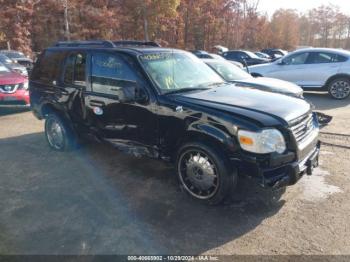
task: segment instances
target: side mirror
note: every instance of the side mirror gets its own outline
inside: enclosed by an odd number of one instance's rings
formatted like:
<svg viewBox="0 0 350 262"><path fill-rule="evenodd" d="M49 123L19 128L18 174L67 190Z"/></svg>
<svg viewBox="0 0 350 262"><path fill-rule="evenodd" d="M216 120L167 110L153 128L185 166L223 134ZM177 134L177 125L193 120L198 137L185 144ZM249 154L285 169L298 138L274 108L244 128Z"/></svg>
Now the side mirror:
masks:
<svg viewBox="0 0 350 262"><path fill-rule="evenodd" d="M286 64L282 58L277 64L280 65L286 65Z"/></svg>

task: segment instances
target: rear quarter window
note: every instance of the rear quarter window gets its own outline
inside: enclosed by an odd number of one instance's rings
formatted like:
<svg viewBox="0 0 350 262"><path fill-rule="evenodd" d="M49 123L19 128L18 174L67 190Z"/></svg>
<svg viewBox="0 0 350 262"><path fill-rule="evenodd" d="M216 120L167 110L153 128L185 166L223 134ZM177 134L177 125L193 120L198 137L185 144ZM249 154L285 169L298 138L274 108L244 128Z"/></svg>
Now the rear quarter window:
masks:
<svg viewBox="0 0 350 262"><path fill-rule="evenodd" d="M52 84L53 81L58 79L59 77L62 62L64 58L64 56L63 52L57 51L46 50L39 58L35 66L31 75L31 80L38 81L45 83Z"/></svg>
<svg viewBox="0 0 350 262"><path fill-rule="evenodd" d="M334 62L344 62L348 61L348 57L347 57L340 55L336 55L335 60L334 58Z"/></svg>

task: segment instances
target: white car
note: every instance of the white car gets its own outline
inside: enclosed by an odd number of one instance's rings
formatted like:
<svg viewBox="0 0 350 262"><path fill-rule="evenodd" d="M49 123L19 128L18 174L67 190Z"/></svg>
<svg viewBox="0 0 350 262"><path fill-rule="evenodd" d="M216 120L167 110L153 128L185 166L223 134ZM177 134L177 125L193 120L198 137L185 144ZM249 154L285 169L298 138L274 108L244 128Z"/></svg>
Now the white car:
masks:
<svg viewBox="0 0 350 262"><path fill-rule="evenodd" d="M292 82L300 86L305 90L327 90L333 99L346 99L350 94L350 52L345 50L325 48L309 48L300 50L290 53L286 56L272 63L253 66L249 67L250 73L254 76L262 76L270 77Z"/></svg>

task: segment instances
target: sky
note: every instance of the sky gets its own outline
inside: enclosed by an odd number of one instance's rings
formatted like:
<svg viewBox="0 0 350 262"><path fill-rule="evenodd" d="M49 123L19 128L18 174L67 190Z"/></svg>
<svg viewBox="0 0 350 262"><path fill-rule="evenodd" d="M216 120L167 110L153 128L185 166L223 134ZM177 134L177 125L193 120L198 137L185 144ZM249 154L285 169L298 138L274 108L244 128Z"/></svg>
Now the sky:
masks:
<svg viewBox="0 0 350 262"><path fill-rule="evenodd" d="M336 5L340 7L340 11L348 15L350 15L350 0L295 0L260 0L258 8L260 12L265 13L266 13L271 17L272 14L278 9L283 8L287 8L296 9L296 10L301 12L305 12L313 8L317 7L321 5L327 5L331 3L331 4Z"/></svg>

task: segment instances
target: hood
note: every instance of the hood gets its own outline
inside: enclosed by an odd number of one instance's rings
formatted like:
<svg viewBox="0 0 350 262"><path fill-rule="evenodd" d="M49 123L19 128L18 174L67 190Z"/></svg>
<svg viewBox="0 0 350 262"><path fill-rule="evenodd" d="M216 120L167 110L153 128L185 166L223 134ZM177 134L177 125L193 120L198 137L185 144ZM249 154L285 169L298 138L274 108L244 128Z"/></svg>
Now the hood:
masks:
<svg viewBox="0 0 350 262"><path fill-rule="evenodd" d="M292 83L285 81L277 79L271 78L260 77L258 78L250 78L242 80L235 81L233 82L237 83L242 86L246 86L260 89L268 91L280 93L294 96L298 97L302 96L303 92L303 89L296 85Z"/></svg>
<svg viewBox="0 0 350 262"><path fill-rule="evenodd" d="M269 63L262 64L252 65L248 67L248 68L250 72L255 72L253 71L251 70L258 69L262 69L266 67L271 66L274 62L271 63L271 61L267 62Z"/></svg>
<svg viewBox="0 0 350 262"><path fill-rule="evenodd" d="M208 90L190 93L185 93L177 96L177 99L187 103L189 102L194 104L203 105L236 113L238 108L240 112L249 111L258 113L261 115L267 115L276 119L282 119L287 122L295 119L305 114L311 110L311 105L303 99L296 98L276 93L273 93L249 87L243 87L232 84L224 85Z"/></svg>
<svg viewBox="0 0 350 262"><path fill-rule="evenodd" d="M0 85L7 85L23 83L29 80L26 78L17 73L13 72L0 72Z"/></svg>

